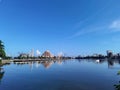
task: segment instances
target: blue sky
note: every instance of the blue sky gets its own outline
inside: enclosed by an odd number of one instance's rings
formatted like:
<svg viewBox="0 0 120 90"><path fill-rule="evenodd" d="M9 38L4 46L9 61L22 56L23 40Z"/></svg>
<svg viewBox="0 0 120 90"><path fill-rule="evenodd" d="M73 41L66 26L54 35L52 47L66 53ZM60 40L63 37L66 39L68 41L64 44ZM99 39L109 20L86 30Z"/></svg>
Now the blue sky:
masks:
<svg viewBox="0 0 120 90"><path fill-rule="evenodd" d="M59 52L63 52L67 55L77 55L81 54L84 55L96 53L100 53L105 54L106 50L113 50L116 54L116 52L120 52L120 0L0 0L0 38L4 43L6 47L6 51L8 55L12 55L13 56L18 55L18 52L28 52L32 49L37 50L37 48L40 52L44 52L46 50L50 50L53 54L57 54Z"/></svg>

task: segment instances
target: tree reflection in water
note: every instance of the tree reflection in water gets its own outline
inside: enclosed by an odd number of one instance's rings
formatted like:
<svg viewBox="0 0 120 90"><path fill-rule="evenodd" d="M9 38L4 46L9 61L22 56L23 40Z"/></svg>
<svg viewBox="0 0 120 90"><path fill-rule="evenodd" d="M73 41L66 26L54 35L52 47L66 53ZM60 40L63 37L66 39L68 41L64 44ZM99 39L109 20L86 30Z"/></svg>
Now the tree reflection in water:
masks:
<svg viewBox="0 0 120 90"><path fill-rule="evenodd" d="M114 85L116 90L120 90L120 80L119 83ZM116 74L119 75L120 75L120 71Z"/></svg>
<svg viewBox="0 0 120 90"><path fill-rule="evenodd" d="M0 67L0 84L2 79L4 75L4 73L5 73L3 68Z"/></svg>

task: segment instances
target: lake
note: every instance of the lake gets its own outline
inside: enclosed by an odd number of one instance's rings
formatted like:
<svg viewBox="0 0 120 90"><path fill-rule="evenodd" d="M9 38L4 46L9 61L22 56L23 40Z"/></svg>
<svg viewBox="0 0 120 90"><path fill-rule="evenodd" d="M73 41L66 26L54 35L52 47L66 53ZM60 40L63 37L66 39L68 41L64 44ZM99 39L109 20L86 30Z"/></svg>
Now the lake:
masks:
<svg viewBox="0 0 120 90"><path fill-rule="evenodd" d="M5 65L1 67L4 71L4 73L1 73L0 76L0 90L115 90L114 84L118 84L119 80L120 80L120 76L117 75L117 73L120 69L120 61L118 60L113 61L112 59L111 61L105 60L100 60L100 62L96 62L96 60L76 60L72 59L74 60L65 60L51 61L37 62L39 61L33 62L29 62L21 63L23 62L17 63L12 63L8 65Z"/></svg>

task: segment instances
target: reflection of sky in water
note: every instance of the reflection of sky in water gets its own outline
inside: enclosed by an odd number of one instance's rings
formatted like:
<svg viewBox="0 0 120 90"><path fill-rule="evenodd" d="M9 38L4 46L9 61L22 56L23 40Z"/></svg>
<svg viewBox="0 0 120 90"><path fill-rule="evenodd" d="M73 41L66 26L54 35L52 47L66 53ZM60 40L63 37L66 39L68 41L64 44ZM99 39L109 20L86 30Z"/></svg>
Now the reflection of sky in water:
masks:
<svg viewBox="0 0 120 90"><path fill-rule="evenodd" d="M118 61L110 62L104 61L100 61L99 63L94 60L66 60L62 61L52 61L38 62L40 61L34 62L16 63L17 64L11 63L13 64L3 66L5 72L3 77L2 78L0 86L0 90L114 90L114 89L113 85L117 83L119 79L119 78L116 74L119 69L120 69L119 66L120 66Z"/></svg>

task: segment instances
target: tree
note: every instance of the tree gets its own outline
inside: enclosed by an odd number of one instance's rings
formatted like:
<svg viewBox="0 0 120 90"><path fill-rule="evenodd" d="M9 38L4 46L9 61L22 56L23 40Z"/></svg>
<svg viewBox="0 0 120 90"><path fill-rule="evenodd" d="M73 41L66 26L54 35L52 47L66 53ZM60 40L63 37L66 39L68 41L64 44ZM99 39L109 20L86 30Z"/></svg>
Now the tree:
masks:
<svg viewBox="0 0 120 90"><path fill-rule="evenodd" d="M1 58L5 58L6 56L6 54L4 48L5 47L2 41L0 39L0 56Z"/></svg>

